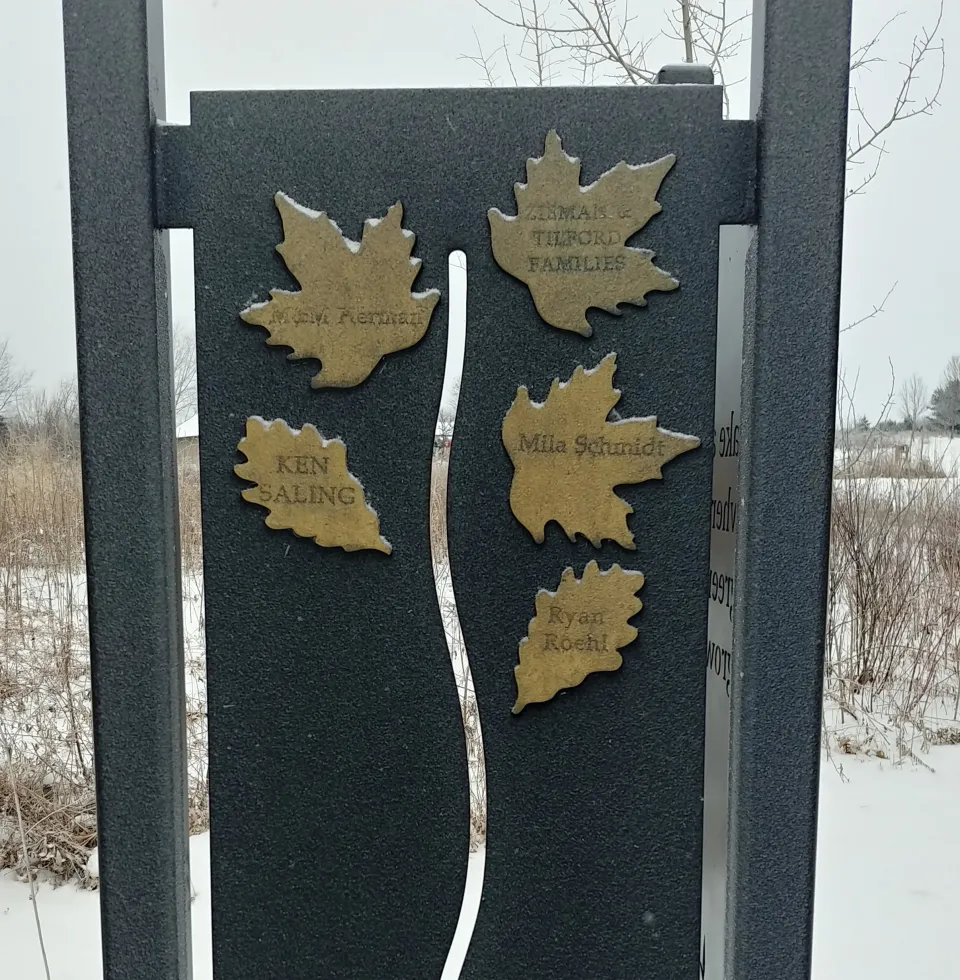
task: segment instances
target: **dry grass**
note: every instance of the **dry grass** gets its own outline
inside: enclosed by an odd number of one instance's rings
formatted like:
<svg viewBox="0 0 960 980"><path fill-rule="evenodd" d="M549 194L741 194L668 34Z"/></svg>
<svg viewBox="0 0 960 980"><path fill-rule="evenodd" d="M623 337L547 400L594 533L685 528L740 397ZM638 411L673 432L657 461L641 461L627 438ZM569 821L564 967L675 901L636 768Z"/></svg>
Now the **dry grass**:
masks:
<svg viewBox="0 0 960 980"><path fill-rule="evenodd" d="M827 747L838 746L842 752L870 754L897 761L908 757L920 762L917 753L951 738L949 731L957 729L960 710L960 485L955 477L944 479L916 479L912 470L893 479L842 476L835 481L831 534L831 556L825 673L825 739ZM937 460L933 467L944 471Z"/></svg>
<svg viewBox="0 0 960 980"><path fill-rule="evenodd" d="M86 862L97 841L80 464L77 453L48 438L19 438L0 450L0 751L0 760L10 757L0 770L0 868L13 868L23 877L41 870L95 885L86 873ZM195 833L209 826L202 558L198 463L194 446L179 453L180 525L183 562L184 638L186 663L190 828ZM434 491L437 589L461 703L470 772L471 798L470 849L480 848L485 837L486 807L483 755L478 710L453 599L446 549L446 453L436 459ZM17 823L14 788L21 808L26 836L26 861Z"/></svg>
<svg viewBox="0 0 960 980"><path fill-rule="evenodd" d="M24 875L41 870L87 882L86 860L97 841L80 467L74 450L53 440L20 438L0 450L0 864ZM960 496L956 479L864 478L847 473L836 480L832 527L825 691L825 745L842 753L868 753L892 759L915 758L929 745L960 742ZM192 447L180 456L180 472L191 829L199 832L208 826L202 555L197 460ZM432 544L437 591L461 703L471 787L471 849L482 847L486 832L485 770L479 712L454 601L446 542L448 449L437 453L431 494ZM27 861L15 804L20 806Z"/></svg>
<svg viewBox="0 0 960 980"><path fill-rule="evenodd" d="M49 438L34 438L22 433L0 450L0 802L0 868L11 867L22 875L41 870L86 881L85 864L96 837L91 698L80 463L74 448ZM207 824L206 777L206 715L202 633L202 586L198 585L200 556L199 487L195 459L181 460L181 514L189 695L188 730L190 739L191 825L202 830ZM14 788L19 801L26 840L26 856L17 826Z"/></svg>
<svg viewBox="0 0 960 980"><path fill-rule="evenodd" d="M838 473L839 477L864 479L879 478L908 479L927 479L942 478L946 475L941 465L935 461L925 458L914 459L890 453L877 453L858 460L848 468Z"/></svg>

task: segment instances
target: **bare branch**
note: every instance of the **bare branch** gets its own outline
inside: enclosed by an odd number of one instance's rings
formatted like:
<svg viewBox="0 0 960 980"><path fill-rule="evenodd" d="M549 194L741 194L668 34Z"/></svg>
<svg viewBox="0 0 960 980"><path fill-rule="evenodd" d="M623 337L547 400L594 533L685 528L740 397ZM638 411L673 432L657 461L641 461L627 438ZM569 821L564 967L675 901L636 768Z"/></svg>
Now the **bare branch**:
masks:
<svg viewBox="0 0 960 980"><path fill-rule="evenodd" d="M693 46L692 25L692 21L690 5L690 0L679 0L685 56L686 63L693 63L694 59Z"/></svg>
<svg viewBox="0 0 960 980"><path fill-rule="evenodd" d="M505 39L503 47L497 49L489 55L485 54L475 29L474 36L477 43L478 54L474 55L461 55L460 60L469 61L481 69L485 76L488 86L495 87L498 85L499 81L494 72L494 59L499 50L506 50L506 44Z"/></svg>
<svg viewBox="0 0 960 980"><path fill-rule="evenodd" d="M520 57L525 62L535 85L551 84L554 79L554 58L573 66L582 81L593 82L597 69L605 66L616 80L633 84L646 84L653 81L656 73L646 67L646 54L654 39L632 43L628 34L633 19L626 4L623 15L619 14L617 0L561 0L559 21L548 16L550 7L541 0L516 0L515 13L509 17L492 9L482 0L473 1L500 24L520 33ZM480 66L489 77L485 56L467 58Z"/></svg>
<svg viewBox="0 0 960 980"><path fill-rule="evenodd" d="M519 84L513 65L508 46L504 35L500 50L503 52L514 86L518 86Z"/></svg>
<svg viewBox="0 0 960 980"><path fill-rule="evenodd" d="M886 31L896 20L905 15L905 11L899 11L885 22L873 37L852 52L850 68L851 73L855 72L867 65L883 62L881 57L872 55L872 51L878 44Z"/></svg>
<svg viewBox="0 0 960 980"><path fill-rule="evenodd" d="M728 82L726 72L727 63L737 56L741 47L749 38L742 26L750 20L751 10L743 0L738 0L741 12L735 15L730 12L730 0L716 0L715 9L695 0L691 0L680 12L673 8L668 15L668 29L663 32L663 36L672 41L683 44L685 49L688 37L692 43L693 60L709 66L724 89L725 113L729 114L729 89L745 79ZM689 12L689 27L683 18Z"/></svg>
<svg viewBox="0 0 960 980"><path fill-rule="evenodd" d="M885 305L888 300L898 285L897 280L889 289L880 304L875 306L871 312L841 328L839 332L844 333L849 331L861 325L865 322L879 316L885 312Z"/></svg>
<svg viewBox="0 0 960 980"><path fill-rule="evenodd" d="M725 113L730 114L730 89L744 79L730 80L727 70L749 38L750 0L664 0L666 27L642 37L628 0L554 0L514 0L513 13L505 15L488 6L493 0L473 0L480 9L509 30L500 48L488 56L482 52L468 58L480 68L489 84L498 84L492 62L503 54L515 84L509 35L520 42L512 44L535 85L552 84L563 70L570 70L583 85L606 79L636 85L652 83L657 74L646 66L652 44L660 38L681 46L685 60L708 65L723 88ZM847 148L848 198L862 194L874 179L887 152L886 139L895 125L933 112L939 105L945 68L942 29L945 0L940 0L935 17L914 34L903 58L892 58L886 49L906 17L904 10L887 19L875 34L854 49L851 58L850 117ZM898 66L895 88L876 105L861 92L861 78L886 66Z"/></svg>
<svg viewBox="0 0 960 980"><path fill-rule="evenodd" d="M874 36L854 51L851 60L851 104L847 151L848 169L863 168L861 177L850 182L846 194L847 198L862 194L876 176L886 149L886 136L895 125L910 119L931 114L939 104L939 97L943 86L945 67L944 48L941 29L945 4L941 0L934 23L929 27L922 27L912 40L908 57L900 62L901 78L890 109L877 119L862 102L858 85L853 81L864 72L888 61L879 52L878 46L890 26L903 16L903 11L889 19ZM922 80L922 68L932 66L933 81L927 87L926 93L918 95L917 89Z"/></svg>

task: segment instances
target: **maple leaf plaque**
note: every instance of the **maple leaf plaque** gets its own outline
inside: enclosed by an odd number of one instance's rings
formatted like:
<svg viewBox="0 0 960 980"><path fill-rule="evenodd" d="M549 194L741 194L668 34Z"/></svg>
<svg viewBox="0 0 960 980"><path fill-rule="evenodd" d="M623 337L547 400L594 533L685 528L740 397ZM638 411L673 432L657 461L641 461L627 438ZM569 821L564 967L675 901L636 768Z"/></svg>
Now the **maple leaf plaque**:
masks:
<svg viewBox="0 0 960 980"><path fill-rule="evenodd" d="M402 204L390 206L384 219L366 219L360 243L348 240L327 213L309 211L281 192L274 197L283 222L284 241L276 247L287 267L303 288L298 292L271 288L270 300L250 306L239 314L245 322L268 330L267 345L292 347L289 359L319 358L322 367L311 382L312 387L352 387L364 381L386 354L411 347L423 338L440 295L437 289L412 294L411 287L418 274L422 260L410 257L416 236L402 227Z"/></svg>
<svg viewBox="0 0 960 980"><path fill-rule="evenodd" d="M546 137L544 156L527 160L527 183L514 184L518 215L509 217L494 207L488 211L494 259L505 271L528 285L538 312L549 325L590 337L593 330L585 314L591 306L620 315L619 302L645 306L647 292L675 290L680 283L653 264L654 252L624 245L627 240L662 209L656 198L660 185L677 158L673 154L639 166L620 162L587 187L580 187L581 162L563 151L559 135L552 129Z"/></svg>
<svg viewBox="0 0 960 980"><path fill-rule="evenodd" d="M615 486L662 478L661 467L674 458L699 446L701 439L659 428L656 416L609 421L607 416L620 399L620 392L611 385L616 366L616 354L608 354L594 370L578 366L567 383L555 378L544 403L532 402L526 387L521 387L502 424L502 440L515 468L510 495L511 511L539 544L543 542L546 523L556 520L572 542L579 532L599 548L603 539L613 540L627 548L635 548L634 539L625 519L634 509L613 492Z"/></svg>
<svg viewBox="0 0 960 980"><path fill-rule="evenodd" d="M362 485L347 469L345 444L339 439L326 440L313 425L307 424L297 431L282 420L267 421L256 416L246 421L246 434L237 447L248 459L234 468L236 475L257 485L242 491L243 498L269 510L265 523L272 529L288 529L302 537L312 537L316 544L325 547L340 547L347 551L370 549L390 554L393 548L381 534L377 514L366 502Z"/></svg>
<svg viewBox="0 0 960 980"><path fill-rule="evenodd" d="M512 711L516 715L528 704L548 701L562 690L580 685L591 672L616 671L624 662L618 648L626 646L636 638L638 632L628 621L642 609L642 603L635 595L645 583L641 572L624 570L617 564L602 572L595 560L586 565L582 579L576 578L572 567L563 572L557 592L540 589L535 600L536 614L519 646L519 664L515 668L517 699Z"/></svg>

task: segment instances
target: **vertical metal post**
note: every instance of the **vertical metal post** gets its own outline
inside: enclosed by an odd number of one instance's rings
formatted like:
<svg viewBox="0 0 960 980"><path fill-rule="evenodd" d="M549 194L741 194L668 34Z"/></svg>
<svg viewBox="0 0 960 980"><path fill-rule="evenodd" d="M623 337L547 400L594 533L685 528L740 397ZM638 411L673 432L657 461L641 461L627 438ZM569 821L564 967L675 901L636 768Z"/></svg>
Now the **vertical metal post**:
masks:
<svg viewBox="0 0 960 980"><path fill-rule="evenodd" d="M167 242L154 226L152 125L163 112L162 0L63 0L78 358L101 877L101 905L104 976L110 980L184 980L190 977L190 920L187 834L185 717L175 439L170 332L167 305Z"/></svg>
<svg viewBox="0 0 960 980"><path fill-rule="evenodd" d="M744 338L740 472L741 511L737 546L731 743L730 834L725 975L728 980L806 980L810 977L821 726L822 675L834 435L851 9L851 0L756 0L754 11L753 106L759 125L758 227L748 265Z"/></svg>

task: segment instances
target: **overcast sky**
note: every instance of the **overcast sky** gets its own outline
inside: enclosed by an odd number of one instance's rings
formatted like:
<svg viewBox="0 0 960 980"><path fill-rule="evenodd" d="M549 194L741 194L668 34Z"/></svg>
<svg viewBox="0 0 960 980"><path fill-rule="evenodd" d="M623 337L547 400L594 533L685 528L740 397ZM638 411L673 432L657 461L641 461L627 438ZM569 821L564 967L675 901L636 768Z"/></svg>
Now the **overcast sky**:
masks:
<svg viewBox="0 0 960 980"><path fill-rule="evenodd" d="M487 84L477 67L457 55L476 51L475 29L487 51L498 45L503 31L471 0L361 0L346 5L327 0L165 0L168 112L170 122L189 123L189 91L210 89L465 86ZM890 389L889 357L899 380L916 371L933 387L949 355L960 353L960 332L949 296L956 273L954 232L960 208L957 174L960 170L960 75L949 54L960 47L960 3L948 0L942 33L947 47L947 74L936 115L906 122L890 131L881 171L865 196L853 200L847 211L842 319L847 323L868 314L897 282L882 314L843 335L842 360L850 384L857 376L857 409L876 417ZM4 135L4 152L0 158L0 283L5 315L0 337L8 337L16 361L33 372L36 386L49 386L75 374L69 210L60 0L1 0L0 5L0 130ZM900 9L908 11L892 27L880 52L895 62L908 54L912 34L935 14L939 0L855 0L856 34L865 39ZM190 327L193 313L189 233L177 232L173 278L174 320ZM862 99L880 117L899 87L895 65L877 65L861 85ZM665 0L635 1L632 8L655 35L664 22ZM683 60L680 46L661 40L652 51L651 64ZM746 114L746 80L733 87L733 115ZM733 66L731 77L742 79L748 68L744 57ZM511 0L493 0L492 6L508 11ZM935 81L933 64L920 84Z"/></svg>

